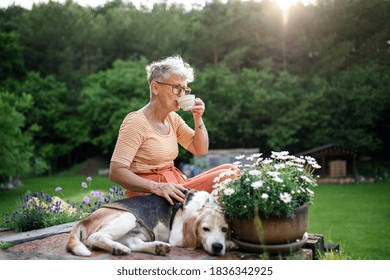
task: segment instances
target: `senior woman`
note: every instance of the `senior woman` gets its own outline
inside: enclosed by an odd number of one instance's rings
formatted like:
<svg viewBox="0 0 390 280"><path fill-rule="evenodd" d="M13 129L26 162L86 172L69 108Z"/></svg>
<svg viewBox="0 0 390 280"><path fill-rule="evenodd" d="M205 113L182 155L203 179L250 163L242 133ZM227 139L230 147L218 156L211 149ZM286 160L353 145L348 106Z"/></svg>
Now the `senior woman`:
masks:
<svg viewBox="0 0 390 280"><path fill-rule="evenodd" d="M164 198L171 204L176 200L182 202L184 197L183 190L190 189L205 190L209 192L213 190L214 178L223 172L228 179L237 176L239 171L234 165L226 164L211 169L192 178L187 179L174 165L174 161L178 154L178 143L194 155L204 155L208 153L208 134L202 119L205 108L204 102L199 98L195 98L195 104L191 110L194 121L193 128L187 125L184 121L176 112L180 109L177 101L178 97L191 92L187 84L194 80L193 69L179 56L173 56L151 64L146 67L147 79L149 84L150 100L144 107L127 115L120 126L117 142L111 159L110 170L110 180L117 183L126 189L126 197L130 197L148 194L155 194Z"/></svg>

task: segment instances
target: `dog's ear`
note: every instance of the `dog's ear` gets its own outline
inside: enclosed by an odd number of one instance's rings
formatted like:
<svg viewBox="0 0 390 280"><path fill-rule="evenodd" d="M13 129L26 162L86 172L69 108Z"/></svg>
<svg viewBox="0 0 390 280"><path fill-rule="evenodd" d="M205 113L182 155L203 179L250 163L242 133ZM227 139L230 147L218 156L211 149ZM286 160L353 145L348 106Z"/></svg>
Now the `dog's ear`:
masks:
<svg viewBox="0 0 390 280"><path fill-rule="evenodd" d="M183 224L183 247L191 248L195 249L197 247L198 241L197 231L201 218L198 212L195 212L186 219Z"/></svg>
<svg viewBox="0 0 390 280"><path fill-rule="evenodd" d="M188 190L182 192L187 196L185 198L184 205L188 205L193 198L196 192L197 192L196 190L192 190L188 189Z"/></svg>

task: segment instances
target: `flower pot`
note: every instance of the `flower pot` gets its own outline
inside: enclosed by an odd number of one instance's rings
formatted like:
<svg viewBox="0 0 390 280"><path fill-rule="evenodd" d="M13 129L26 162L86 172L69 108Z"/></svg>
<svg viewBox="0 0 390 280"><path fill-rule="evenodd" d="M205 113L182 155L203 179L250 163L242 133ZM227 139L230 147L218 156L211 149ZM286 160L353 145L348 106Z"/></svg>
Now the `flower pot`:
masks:
<svg viewBox="0 0 390 280"><path fill-rule="evenodd" d="M238 240L256 244L286 244L295 242L303 237L307 230L308 222L308 203L294 209L295 217L291 219L287 218L273 217L266 218L260 216L261 224L254 219L252 220L244 218L235 218L231 220L231 227L233 236Z"/></svg>

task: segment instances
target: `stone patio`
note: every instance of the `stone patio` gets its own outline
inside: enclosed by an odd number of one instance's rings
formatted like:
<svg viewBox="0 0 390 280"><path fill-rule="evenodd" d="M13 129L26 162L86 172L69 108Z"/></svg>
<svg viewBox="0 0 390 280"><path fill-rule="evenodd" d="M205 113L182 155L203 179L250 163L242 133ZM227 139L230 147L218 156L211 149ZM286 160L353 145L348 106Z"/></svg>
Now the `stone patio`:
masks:
<svg viewBox="0 0 390 280"><path fill-rule="evenodd" d="M0 230L0 241L3 243L12 243L15 245L7 249L0 250L0 259L17 260L79 260L83 259L104 260L113 260L117 259L122 260L255 260L264 258L264 254L249 252L242 250L238 250L227 252L223 257L211 256L206 253L201 249L192 250L194 249L173 247L170 253L165 256L160 256L142 253L134 253L123 256L114 256L107 252L103 251L93 251L92 256L88 258L76 256L66 251L66 244L68 239L69 233L75 223L71 223L48 228L20 233L11 232L4 229ZM313 251L309 247L305 248L306 243L303 248L299 250L291 257L291 255L279 255L271 256L271 259L284 259L289 258L309 260L313 259Z"/></svg>

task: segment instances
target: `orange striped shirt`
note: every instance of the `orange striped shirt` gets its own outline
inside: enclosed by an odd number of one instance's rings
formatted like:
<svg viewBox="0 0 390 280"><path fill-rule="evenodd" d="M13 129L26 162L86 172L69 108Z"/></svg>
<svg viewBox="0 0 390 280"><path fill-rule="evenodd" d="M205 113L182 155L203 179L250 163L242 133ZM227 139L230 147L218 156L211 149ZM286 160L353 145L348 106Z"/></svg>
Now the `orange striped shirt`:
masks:
<svg viewBox="0 0 390 280"><path fill-rule="evenodd" d="M180 116L176 112L171 112L167 117L170 127L170 132L166 135L162 135L155 131L143 113L136 111L128 114L123 121L120 127L118 137L111 161L118 162L128 166L131 171L135 173L149 173L154 169L160 168L173 163L174 159L178 156L178 143L186 149L193 142L194 130L188 126Z"/></svg>

